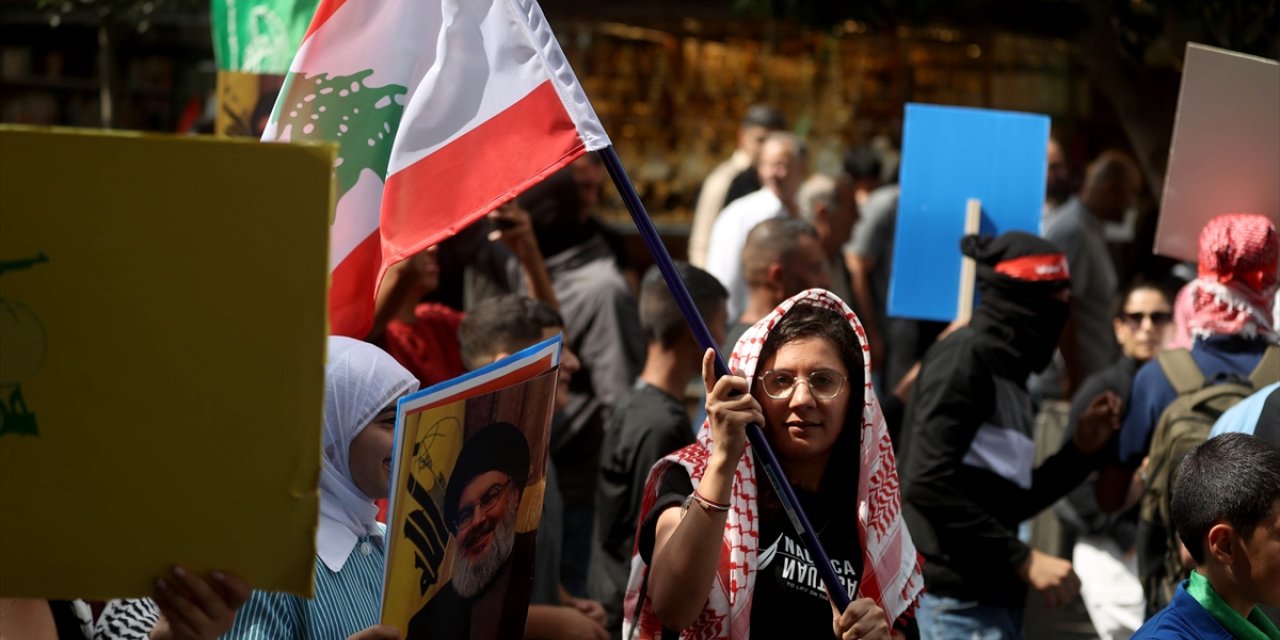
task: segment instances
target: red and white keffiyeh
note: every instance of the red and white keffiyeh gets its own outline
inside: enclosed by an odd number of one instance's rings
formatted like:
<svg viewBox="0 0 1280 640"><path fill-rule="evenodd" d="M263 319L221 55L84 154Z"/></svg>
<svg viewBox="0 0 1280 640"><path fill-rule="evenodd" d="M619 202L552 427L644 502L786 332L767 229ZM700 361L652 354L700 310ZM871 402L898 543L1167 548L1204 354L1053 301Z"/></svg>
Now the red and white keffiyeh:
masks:
<svg viewBox="0 0 1280 640"><path fill-rule="evenodd" d="M857 596L874 599L892 622L912 612L923 590L922 563L903 520L896 462L881 408L871 384L870 353L862 323L844 302L827 290L809 289L785 301L741 336L728 362L730 370L742 370L751 385L767 335L792 308L799 304L827 307L843 315L855 331L863 350L864 374L860 472L857 501L859 533L863 544L864 567ZM722 544L720 565L705 607L693 625L681 632L682 639L749 638L752 594L758 568L758 474L749 448L738 464L733 482L731 504ZM704 421L695 443L659 461L650 472L638 521L643 522L657 501L659 480L672 463L685 467L696 489L703 475L713 446L709 423ZM624 638L660 638L662 628L645 594L648 569L637 551L633 551L632 569L625 601Z"/></svg>
<svg viewBox="0 0 1280 640"><path fill-rule="evenodd" d="M1254 214L1227 214L1211 219L1200 235L1198 277L1189 284L1179 298L1186 296L1191 307L1188 325L1193 336L1198 339L1214 335L1239 335L1250 338L1259 337L1273 343L1280 342L1275 316L1280 300L1277 296L1277 262L1280 252L1275 225L1265 216Z"/></svg>

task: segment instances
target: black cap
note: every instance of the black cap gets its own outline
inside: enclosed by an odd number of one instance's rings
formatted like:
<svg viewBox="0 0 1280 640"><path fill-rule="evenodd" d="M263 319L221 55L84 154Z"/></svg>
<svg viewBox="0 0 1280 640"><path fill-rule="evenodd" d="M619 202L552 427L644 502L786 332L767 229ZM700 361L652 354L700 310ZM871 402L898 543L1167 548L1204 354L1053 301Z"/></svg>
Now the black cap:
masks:
<svg viewBox="0 0 1280 640"><path fill-rule="evenodd" d="M453 533L461 494L470 481L482 473L496 470L507 474L519 489L524 487L530 473L530 453L528 443L523 433L513 425L505 422L495 422L479 430L465 442L447 484L444 506L444 513L447 525Z"/></svg>
<svg viewBox="0 0 1280 640"><path fill-rule="evenodd" d="M786 122L782 113L772 106L761 104L749 106L741 122L742 128L757 126L772 130L781 130L786 128Z"/></svg>

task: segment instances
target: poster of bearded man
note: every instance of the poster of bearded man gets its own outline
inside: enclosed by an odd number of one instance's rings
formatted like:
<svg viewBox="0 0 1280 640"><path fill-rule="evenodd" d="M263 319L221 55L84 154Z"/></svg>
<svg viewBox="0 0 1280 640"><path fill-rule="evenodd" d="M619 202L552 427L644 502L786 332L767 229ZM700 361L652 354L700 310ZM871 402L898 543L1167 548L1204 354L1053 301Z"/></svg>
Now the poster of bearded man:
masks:
<svg viewBox="0 0 1280 640"><path fill-rule="evenodd" d="M554 406L559 345L557 337L462 377L428 388L400 401L394 462L393 497L387 531L389 547L382 622L398 628L405 638L500 639L523 637L531 591L536 536L547 482L548 430Z"/></svg>

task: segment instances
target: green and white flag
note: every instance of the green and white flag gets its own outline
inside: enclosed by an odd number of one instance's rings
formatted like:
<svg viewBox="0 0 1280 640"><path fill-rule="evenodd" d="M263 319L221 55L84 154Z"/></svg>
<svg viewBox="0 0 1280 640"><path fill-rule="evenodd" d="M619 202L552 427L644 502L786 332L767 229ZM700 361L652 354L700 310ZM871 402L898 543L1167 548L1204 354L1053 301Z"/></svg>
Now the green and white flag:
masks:
<svg viewBox="0 0 1280 640"><path fill-rule="evenodd" d="M286 74L315 12L319 0L211 0L215 57L221 71L237 71L260 74Z"/></svg>

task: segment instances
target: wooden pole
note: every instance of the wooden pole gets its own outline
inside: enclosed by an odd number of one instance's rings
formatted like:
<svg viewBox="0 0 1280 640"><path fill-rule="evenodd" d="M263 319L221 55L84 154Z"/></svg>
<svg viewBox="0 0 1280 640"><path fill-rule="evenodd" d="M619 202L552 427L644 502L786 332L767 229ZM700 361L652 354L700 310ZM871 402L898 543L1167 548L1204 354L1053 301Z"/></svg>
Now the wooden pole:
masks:
<svg viewBox="0 0 1280 640"><path fill-rule="evenodd" d="M966 324L971 317L974 303L976 268L976 263L974 259L969 257L962 257L959 294L958 298L956 320ZM966 204L964 231L964 235L972 235L979 232L981 224L981 201L977 199L969 199Z"/></svg>

